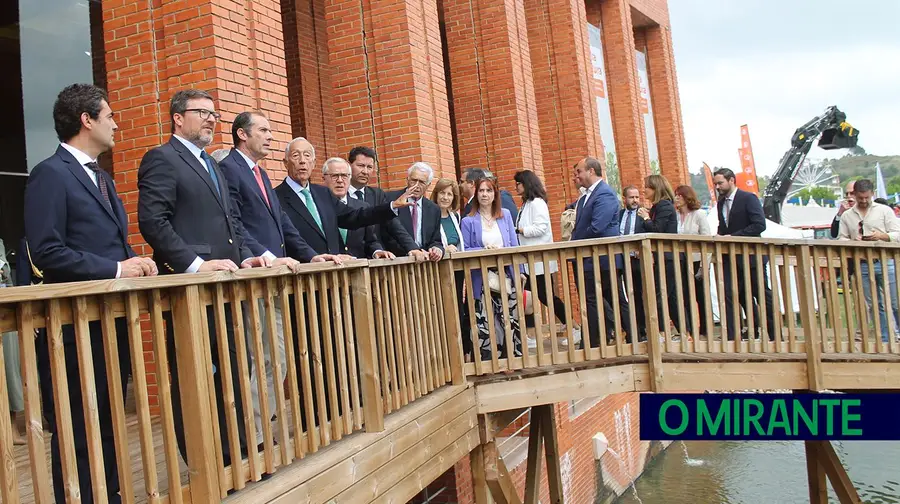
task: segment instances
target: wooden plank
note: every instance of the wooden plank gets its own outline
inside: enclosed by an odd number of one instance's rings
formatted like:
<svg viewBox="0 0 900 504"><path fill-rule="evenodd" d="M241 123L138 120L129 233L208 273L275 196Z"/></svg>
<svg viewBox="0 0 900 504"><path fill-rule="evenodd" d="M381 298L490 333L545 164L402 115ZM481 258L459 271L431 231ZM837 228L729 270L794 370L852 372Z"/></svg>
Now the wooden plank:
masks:
<svg viewBox="0 0 900 504"><path fill-rule="evenodd" d="M464 367L464 360L461 337L461 330L459 326L459 307L457 302L458 296L456 289L455 273L453 259L439 262L439 277L444 280L439 282L441 291L441 305L444 316L443 334L441 335L446 341L449 358L449 366L452 385L461 385L465 382Z"/></svg>
<svg viewBox="0 0 900 504"><path fill-rule="evenodd" d="M814 300L816 299L813 289L812 280L810 272L812 268L811 255L811 248L805 245L800 247L798 260L802 273L798 278L800 284L800 308L801 322L805 330L807 357L808 389L815 391L821 391L824 380L821 367L821 354L822 338L817 326Z"/></svg>
<svg viewBox="0 0 900 504"><path fill-rule="evenodd" d="M358 355L356 340L356 333L353 327L354 312L350 295L350 288L351 278L347 271L341 271L341 287L342 305L348 312L347 316L342 317L343 329L348 360L348 367L351 402L351 406L353 414L353 430L361 429L363 425L363 414L360 401L360 390L362 378L357 367ZM374 331L370 321L373 317L369 315L369 333L374 339ZM377 361L373 364L376 374L378 373ZM379 403L383 400L375 394ZM367 299L367 303L371 307L371 302Z"/></svg>
<svg viewBox="0 0 900 504"><path fill-rule="evenodd" d="M366 432L379 432L384 430L384 418L383 403L380 393L380 379L378 357L378 351L376 346L374 321L375 315L372 308L370 289L372 285L369 269L365 268L356 270L352 273L350 282L353 290L353 305L355 337L358 343L360 372L362 376L362 390L363 398L362 405Z"/></svg>
<svg viewBox="0 0 900 504"><path fill-rule="evenodd" d="M526 504L538 504L539 494L539 485L541 480L542 468L542 463L541 456L543 448L543 435L542 430L543 422L540 421L532 414L529 427L529 439L526 472L525 489L523 502Z"/></svg>
<svg viewBox="0 0 900 504"><path fill-rule="evenodd" d="M265 467L265 472L271 473L275 470L273 457L274 447L274 442L270 418L271 419L273 412L269 411L267 383L265 365L265 356L263 347L262 320L262 314L260 313L259 300L261 296L259 283L255 280L249 283L247 304L250 312L250 344L257 381L257 395L259 399L259 405L261 421L263 450ZM223 366L227 366L229 361L219 363ZM252 439L249 444L256 444L256 440ZM236 340L241 336L236 335ZM251 458L255 455L251 452Z"/></svg>
<svg viewBox="0 0 900 504"><path fill-rule="evenodd" d="M282 323L287 367L286 372L288 380L288 397L291 410L291 417L294 436L292 440L295 458L304 458L306 450L301 440L303 432L302 425L302 412L300 408L300 391L296 367L293 325L290 314L290 288L292 279L281 277L278 286L280 294L278 300L282 317Z"/></svg>
<svg viewBox="0 0 900 504"><path fill-rule="evenodd" d="M48 469L42 419L39 378L37 373L36 338L33 321L33 303L26 302L19 305L16 313L19 342L23 392L25 405L26 426L25 433L28 443L28 458L30 465L35 504L51 504L50 474ZM120 483L123 492L131 487ZM121 427L115 422L118 418L114 416L114 429ZM116 433L117 442L125 437ZM123 500L127 504L131 501Z"/></svg>
<svg viewBox="0 0 900 504"><path fill-rule="evenodd" d="M655 392L663 392L663 379L662 350L657 333L659 324L657 311L656 286L653 276L649 274L642 274L644 301L644 308L646 317L649 351L651 378L651 389ZM652 267L648 263L653 260L651 240L642 241L641 261L642 271L647 272L652 271Z"/></svg>
<svg viewBox="0 0 900 504"><path fill-rule="evenodd" d="M332 334L332 324L335 319L333 303L329 303L329 292L331 288L328 281L328 274L317 275L320 281L319 288L321 295L321 303L319 308L323 316L321 325L323 346L318 348L323 352L325 367L325 380L321 383L328 395L328 402L323 402L318 406L323 413L327 410L331 416L331 441L340 440L343 436L341 425L341 420L338 389L340 385L337 380L335 357L333 350L335 346Z"/></svg>
<svg viewBox="0 0 900 504"><path fill-rule="evenodd" d="M518 496L516 487L511 478L508 469L500 456L493 441L484 445L485 459L485 478L488 486L494 499L497 504L522 504Z"/></svg>
<svg viewBox="0 0 900 504"><path fill-rule="evenodd" d="M213 415L209 408L209 400L204 371L208 366L209 358L203 351L203 344L200 338L208 337L206 328L202 326L199 314L201 307L198 286L191 286L172 290L172 302L176 350L182 404L194 405L193 414L186 418L185 429L188 464L190 471L191 501L195 504L213 503L219 501L218 475L217 468L213 466L215 458L214 441L209 427L213 421Z"/></svg>
<svg viewBox="0 0 900 504"><path fill-rule="evenodd" d="M270 278L265 280L265 290L264 295L266 312L267 332L270 350L269 357L272 363L273 371L274 388L276 403L276 421L279 429L281 465L287 465L293 460L293 454L289 451L290 446L287 407L285 403L284 394L286 378L286 370L282 369L278 340L283 337L283 332L279 335L277 329L275 297L280 292L276 290L274 279ZM222 386L227 389L231 387L230 379L227 385ZM286 292L281 294L287 296ZM226 378L223 373L223 380Z"/></svg>
<svg viewBox="0 0 900 504"><path fill-rule="evenodd" d="M319 446L325 446L329 444L331 439L328 427L324 380L320 342L318 318L315 314L319 313L318 300L317 302L318 293L316 277L312 274L308 278L308 290L309 312L297 312L299 319L303 313L309 313L310 344L309 354L314 366L316 401L320 433ZM307 429L314 430L315 422L307 422ZM328 321L328 317L324 317L322 321Z"/></svg>
<svg viewBox="0 0 900 504"><path fill-rule="evenodd" d="M232 294L231 301L232 321L234 325L234 334L244 336L235 338L235 348L240 376L239 386L240 390L240 399L243 405L244 416L243 421L246 439L253 441L248 443L248 473L244 473L243 465L233 472L233 477L237 479L242 487L248 476L254 480L260 479L261 470L257 465L258 453L256 440L257 436L253 415L249 363L249 356L247 346L244 319L240 293L241 286L240 282L232 282L230 290Z"/></svg>
<svg viewBox="0 0 900 504"><path fill-rule="evenodd" d="M474 495L476 504L492 504L491 493L490 489L487 484L485 476L485 471L484 450L483 445L478 444L470 453L470 463Z"/></svg>
<svg viewBox="0 0 900 504"><path fill-rule="evenodd" d="M807 470L807 476L809 488L810 504L828 504L828 489L826 479L826 474L824 470L824 466L820 463L818 453L815 442L811 441L805 441L805 450Z"/></svg>
<svg viewBox="0 0 900 504"><path fill-rule="evenodd" d="M830 441L811 441L810 443L814 444L819 464L822 465L841 504L859 504L862 502L851 480L832 445Z"/></svg>
<svg viewBox="0 0 900 504"><path fill-rule="evenodd" d="M87 300L83 295L73 299L72 307L75 320L74 324L83 411L91 477L91 483L97 502L103 503L108 501L107 490L99 421L99 410L95 385L94 368L91 340L87 310Z"/></svg>
<svg viewBox="0 0 900 504"><path fill-rule="evenodd" d="M314 312L306 312L306 298L314 295L311 290L307 291L303 286L302 278L298 276L293 279L295 298L295 310L297 322L296 340L298 349L297 353L300 364L300 374L298 378L302 386L304 410L306 423L308 446L308 453L315 453L318 449L319 444L318 432L315 426L315 414L310 364L310 355L308 347L308 338L312 336L307 330L307 313L314 314ZM295 436L299 439L299 433ZM315 319L314 315L310 319Z"/></svg>
<svg viewBox="0 0 900 504"><path fill-rule="evenodd" d="M54 299L48 301L48 334L53 394L56 411L62 413L56 415L57 427L56 433L59 437L59 447L61 463L67 502L80 503L80 488L76 465L73 428L70 416L64 412L71 412L71 405L69 397L66 366L61 324L59 319L60 305L60 300Z"/></svg>
<svg viewBox="0 0 900 504"><path fill-rule="evenodd" d="M547 467L550 502L554 504L562 504L564 498L560 462L560 458L562 454L559 443L558 436L556 419L554 413L554 407L551 403L538 408L538 414L539 420L542 424L541 429L545 443L545 451Z"/></svg>
<svg viewBox="0 0 900 504"><path fill-rule="evenodd" d="M19 504L19 490L14 451L13 436L13 431L15 427L9 414L10 409L6 379L6 373L0 373L0 449L0 486L0 494L3 503ZM5 369L5 362L7 358L15 360L17 356L5 356L2 345L0 345L0 369Z"/></svg>
<svg viewBox="0 0 900 504"><path fill-rule="evenodd" d="M338 405L343 413L338 421L333 421L338 428L343 427L342 435L348 435L352 433L352 422L353 412L351 408L349 383L351 379L355 382L355 376L348 376L348 355L344 337L344 315L341 296L342 292L338 272L333 270L330 276L331 307L332 311L331 315L333 338L332 344L328 347L336 352L336 367L335 371L340 397Z"/></svg>

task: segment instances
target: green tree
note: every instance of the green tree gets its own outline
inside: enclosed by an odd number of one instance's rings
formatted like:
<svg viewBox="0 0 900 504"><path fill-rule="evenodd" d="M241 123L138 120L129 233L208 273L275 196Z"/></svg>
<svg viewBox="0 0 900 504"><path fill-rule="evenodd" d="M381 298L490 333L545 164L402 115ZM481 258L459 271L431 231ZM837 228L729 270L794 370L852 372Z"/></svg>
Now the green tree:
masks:
<svg viewBox="0 0 900 504"><path fill-rule="evenodd" d="M818 202L824 200L833 200L837 199L835 192L832 188L822 187L812 187L810 188L806 188L796 194L805 202L811 197Z"/></svg>

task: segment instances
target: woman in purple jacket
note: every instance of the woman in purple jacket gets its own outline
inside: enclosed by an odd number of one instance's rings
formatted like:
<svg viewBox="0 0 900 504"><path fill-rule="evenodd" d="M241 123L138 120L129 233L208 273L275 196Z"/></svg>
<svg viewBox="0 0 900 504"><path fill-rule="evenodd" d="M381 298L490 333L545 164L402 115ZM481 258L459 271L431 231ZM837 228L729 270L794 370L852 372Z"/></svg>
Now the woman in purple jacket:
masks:
<svg viewBox="0 0 900 504"><path fill-rule="evenodd" d="M496 182L490 179L480 179L475 184L476 204L472 205L470 215L462 219L461 231L467 251L486 249L494 249L518 246L515 227L509 211L502 207ZM496 342L500 358L507 357L504 317L508 317L514 348L514 356L522 356L520 331L518 322L517 297L514 288L507 291L508 314L504 314L499 290L490 289L490 279L485 287L480 270L472 270L472 288L481 357L482 361L491 359L489 321L483 296L485 290L490 293L491 307L493 314ZM511 266L507 266L500 280L513 279ZM489 276L496 278L497 269L489 269Z"/></svg>

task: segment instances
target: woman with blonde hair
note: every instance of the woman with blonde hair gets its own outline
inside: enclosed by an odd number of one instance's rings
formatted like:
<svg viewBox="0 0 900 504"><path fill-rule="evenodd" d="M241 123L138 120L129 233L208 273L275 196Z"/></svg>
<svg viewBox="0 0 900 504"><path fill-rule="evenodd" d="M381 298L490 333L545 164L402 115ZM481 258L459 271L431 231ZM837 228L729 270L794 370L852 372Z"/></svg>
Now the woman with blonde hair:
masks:
<svg viewBox="0 0 900 504"><path fill-rule="evenodd" d="M442 243L445 253L460 252L465 251L465 246L460 225L461 217L457 211L460 203L460 196L459 187L456 181L448 178L441 178L436 183L430 198L439 208L441 212L440 227ZM464 271L455 271L455 276L458 307L463 350L467 361L473 354L473 348L469 316L465 296Z"/></svg>
<svg viewBox="0 0 900 504"><path fill-rule="evenodd" d="M682 286L686 289L689 281L694 282L698 309L698 321L694 321L692 317L692 301L688 295L684 296L685 301L686 325L687 331L692 334L707 335L705 305L705 288L702 275L702 261L700 252L694 252L690 259L682 252ZM675 190L675 198L674 202L677 213L678 233L709 236L711 232L706 213L700 209L701 205L694 189L688 185L680 185ZM688 278L687 260L691 260L693 264L694 278ZM695 334L693 330L694 327L699 327L699 331Z"/></svg>
<svg viewBox="0 0 900 504"><path fill-rule="evenodd" d="M638 217L643 219L644 230L648 233L667 233L676 234L678 230L678 224L674 201L675 197L671 186L667 179L659 174L649 175L645 180L643 195L645 200L651 203L651 209L642 208L638 209ZM666 293L660 287L659 270L657 266L652 267L656 285L660 332L665 330L663 312L663 301L667 302L670 318L675 327L679 327L674 261L672 252L664 252L666 280ZM659 260L658 253L653 252L654 265Z"/></svg>

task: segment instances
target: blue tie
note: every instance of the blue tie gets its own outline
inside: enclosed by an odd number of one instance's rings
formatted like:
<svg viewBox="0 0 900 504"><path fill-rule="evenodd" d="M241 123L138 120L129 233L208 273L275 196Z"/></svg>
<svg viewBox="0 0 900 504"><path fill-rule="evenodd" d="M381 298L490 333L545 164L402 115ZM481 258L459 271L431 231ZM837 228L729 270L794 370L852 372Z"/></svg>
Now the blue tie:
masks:
<svg viewBox="0 0 900 504"><path fill-rule="evenodd" d="M201 157L206 164L208 172L212 180L214 187L216 190L217 195L221 198L218 180L213 164L211 157L204 151L201 151Z"/></svg>

